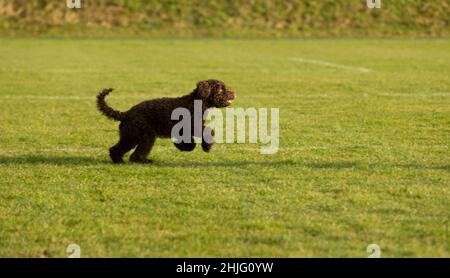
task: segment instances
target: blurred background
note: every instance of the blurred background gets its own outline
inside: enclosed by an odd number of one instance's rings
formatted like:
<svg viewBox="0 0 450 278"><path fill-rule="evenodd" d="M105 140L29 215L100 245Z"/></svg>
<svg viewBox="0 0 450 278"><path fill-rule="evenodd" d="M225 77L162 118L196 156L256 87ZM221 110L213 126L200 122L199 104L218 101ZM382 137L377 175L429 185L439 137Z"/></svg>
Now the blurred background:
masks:
<svg viewBox="0 0 450 278"><path fill-rule="evenodd" d="M233 38L286 37L290 38L305 37L448 37L450 33L449 23L450 13L450 0L382 0L382 9L369 9L366 4L366 0L285 0L184 0L180 1L166 0L80 0L81 8L67 8L67 0L0 0L0 36L89 37L144 36L151 37L229 37Z"/></svg>
<svg viewBox="0 0 450 278"><path fill-rule="evenodd" d="M383 257L450 257L450 175L449 138L450 116L450 0L381 0L381 9L367 7L367 0L148 0L80 0L81 8L68 8L66 0L0 0L0 252L0 257L67 257L67 246L80 245L82 257L368 257L367 246L374 243L381 247ZM158 140L150 156L156 162L142 167L128 163L118 168L109 161L108 148L117 143L117 124L100 115L95 106L95 96L103 88L115 88L107 103L122 112L145 99L180 96L193 91L197 81L212 78L222 80L239 95L232 108L280 108L280 150L274 155L260 155L261 144L217 144L211 153L204 153L198 146L194 153L177 151L170 140Z"/></svg>

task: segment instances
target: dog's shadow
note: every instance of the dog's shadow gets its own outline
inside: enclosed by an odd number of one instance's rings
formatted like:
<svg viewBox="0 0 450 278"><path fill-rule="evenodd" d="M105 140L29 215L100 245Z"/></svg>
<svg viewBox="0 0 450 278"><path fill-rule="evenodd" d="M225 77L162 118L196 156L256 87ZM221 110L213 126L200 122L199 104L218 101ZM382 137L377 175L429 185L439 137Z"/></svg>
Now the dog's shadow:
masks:
<svg viewBox="0 0 450 278"><path fill-rule="evenodd" d="M130 165L146 167L161 167L184 168L224 167L245 167L252 166L273 167L294 166L315 169L338 169L336 170L351 169L384 168L399 168L417 170L443 170L450 171L450 165L424 165L412 163L402 164L367 164L358 162L346 161L320 162L308 162L296 161L287 159L283 160L239 161L232 161L228 160L220 161L155 161L154 163L141 165L128 162L124 164L116 165L112 164L109 159L103 159L81 156L55 156L33 155L24 155L20 156L0 156L0 165L37 165L78 166L113 165L119 167L123 165Z"/></svg>
<svg viewBox="0 0 450 278"><path fill-rule="evenodd" d="M97 159L89 157L77 156L55 156L33 155L23 155L19 156L0 156L0 165L23 165L21 164L30 165L37 165L41 164L50 165L97 165L106 164L110 161L107 160Z"/></svg>
<svg viewBox="0 0 450 278"><path fill-rule="evenodd" d="M21 156L0 156L0 165L40 165L75 166L104 165L109 165L118 166L129 165L151 167L162 167L185 168L206 167L210 166L219 167L231 167L256 166L266 166L287 165L294 164L294 162L290 160L266 161L205 161L201 162L197 161L184 161L180 162L168 161L156 161L150 164L138 164L127 162L123 164L114 165L109 159L102 159L80 156L54 156L32 155L23 155Z"/></svg>

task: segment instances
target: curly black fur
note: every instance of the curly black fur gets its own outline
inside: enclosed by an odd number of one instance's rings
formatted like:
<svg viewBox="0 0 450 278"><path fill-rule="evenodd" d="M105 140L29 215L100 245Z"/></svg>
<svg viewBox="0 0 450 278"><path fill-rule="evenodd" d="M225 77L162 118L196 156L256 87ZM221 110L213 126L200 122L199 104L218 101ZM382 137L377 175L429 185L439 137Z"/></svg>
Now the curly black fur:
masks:
<svg viewBox="0 0 450 278"><path fill-rule="evenodd" d="M196 87L190 94L175 98L162 98L144 101L134 106L126 112L121 112L111 108L105 101L105 97L114 89L105 89L101 91L97 97L97 107L103 115L113 120L120 121L119 129L120 133L120 138L118 143L109 149L111 159L115 163L123 163L123 156L132 149L136 148L130 157L130 161L140 163L147 163L152 161L147 159L157 137L166 138L171 138L172 127L178 122L171 120L171 114L174 109L182 107L188 109L193 116L194 106L194 100L201 100L203 113L207 109L213 107L219 108L228 106L235 97L235 93L227 88L223 82L218 80L206 80L198 82ZM183 142L174 144L180 151L192 151L196 145L193 140L189 143ZM202 139L202 149L207 152L211 149L212 145L211 141ZM206 128L203 120L202 131ZM214 131L210 129L210 134L214 135ZM192 129L191 134L195 134Z"/></svg>

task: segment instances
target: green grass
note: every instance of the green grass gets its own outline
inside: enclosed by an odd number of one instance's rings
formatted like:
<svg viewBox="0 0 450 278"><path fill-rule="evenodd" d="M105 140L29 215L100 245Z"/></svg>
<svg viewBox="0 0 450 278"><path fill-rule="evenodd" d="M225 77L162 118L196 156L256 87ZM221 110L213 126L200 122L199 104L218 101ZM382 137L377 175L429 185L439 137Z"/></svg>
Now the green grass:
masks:
<svg viewBox="0 0 450 278"><path fill-rule="evenodd" d="M224 257L367 257L366 246L372 243L380 244L383 257L449 257L450 165L449 151L450 113L450 40L148 40L36 40L2 39L0 46L0 257L66 257L65 247L72 242L81 245L81 257L161 257L165 256ZM156 161L153 165L111 165L106 150L117 141L117 124L101 116L95 107L95 95L102 87L116 88L108 101L113 107L124 110L143 99L165 96L176 96L190 91L199 79L221 78L239 94L234 107L280 107L280 151L273 155L260 155L258 144L217 144L210 154L203 153L199 147L192 153L181 153L174 148L169 140L158 140L151 157ZM368 69L369 73L350 68L343 69L290 60L293 57Z"/></svg>

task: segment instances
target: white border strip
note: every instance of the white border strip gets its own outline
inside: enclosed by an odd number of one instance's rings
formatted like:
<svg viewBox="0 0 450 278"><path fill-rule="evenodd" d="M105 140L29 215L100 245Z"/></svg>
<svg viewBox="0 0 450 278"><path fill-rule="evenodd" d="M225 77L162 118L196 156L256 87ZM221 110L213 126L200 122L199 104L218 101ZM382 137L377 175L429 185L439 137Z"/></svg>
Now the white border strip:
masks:
<svg viewBox="0 0 450 278"><path fill-rule="evenodd" d="M288 60L292 61L316 65L333 68L359 72L363 73L367 73L371 72L371 70L367 68L361 67L356 67L338 64L336 64L324 61L311 59L307 59L299 57L292 57Z"/></svg>

